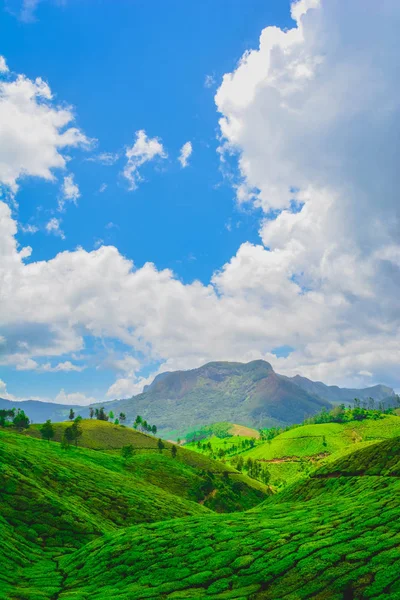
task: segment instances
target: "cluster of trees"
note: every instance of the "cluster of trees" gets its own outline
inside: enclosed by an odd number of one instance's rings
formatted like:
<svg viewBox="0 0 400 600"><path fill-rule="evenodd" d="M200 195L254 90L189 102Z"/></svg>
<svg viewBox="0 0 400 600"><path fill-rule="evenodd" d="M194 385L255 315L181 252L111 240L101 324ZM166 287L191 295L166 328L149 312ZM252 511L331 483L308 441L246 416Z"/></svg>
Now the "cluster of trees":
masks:
<svg viewBox="0 0 400 600"><path fill-rule="evenodd" d="M30 420L22 409L0 409L0 426L4 427L11 426L16 428L21 431L28 428L30 424Z"/></svg>
<svg viewBox="0 0 400 600"><path fill-rule="evenodd" d="M229 444L225 439L224 444L224 448L219 448L218 451L215 451L210 441L202 443L199 439L197 442L197 448L202 451L210 453L210 455L217 457L221 459L225 457L245 450L254 448L256 444L256 440L252 438L250 439L244 439L237 443Z"/></svg>
<svg viewBox="0 0 400 600"><path fill-rule="evenodd" d="M266 466L267 465L262 465L260 461L254 460L250 457L245 461L240 455L233 458L232 463L239 472L245 471L252 478L261 481L267 485L269 483L271 476L270 472Z"/></svg>
<svg viewBox="0 0 400 600"><path fill-rule="evenodd" d="M157 428L156 425L151 425L144 419L139 415L138 415L135 420L135 421L133 425L134 429L139 429L143 432L145 432L152 433L154 436L157 432Z"/></svg>
<svg viewBox="0 0 400 600"><path fill-rule="evenodd" d="M61 443L63 448L69 448L72 443L74 443L76 447L78 444L78 440L82 435L83 432L79 422L82 420L82 416L78 416L74 419L73 423L65 428L64 431ZM41 426L40 431L42 438L48 441L52 440L55 436L55 431L50 419Z"/></svg>
<svg viewBox="0 0 400 600"><path fill-rule="evenodd" d="M317 424L334 422L335 423L345 423L351 421L358 421L368 419L372 419L376 420L382 418L383 415L393 414L394 410L394 406L386 406L384 401L377 402L372 398L365 400L360 400L355 398L353 402L353 406L349 405L347 408L343 403L328 411L324 408L316 415L306 420L305 423L310 424ZM395 400L400 408L400 398L398 395Z"/></svg>
<svg viewBox="0 0 400 600"><path fill-rule="evenodd" d="M98 408L89 407L89 413L90 419L96 418L97 420L114 422L114 424L124 424L126 420L126 413L120 412L118 416L114 415L113 411L106 412L104 407ZM75 419L75 412L71 407L69 414L69 418L71 421Z"/></svg>

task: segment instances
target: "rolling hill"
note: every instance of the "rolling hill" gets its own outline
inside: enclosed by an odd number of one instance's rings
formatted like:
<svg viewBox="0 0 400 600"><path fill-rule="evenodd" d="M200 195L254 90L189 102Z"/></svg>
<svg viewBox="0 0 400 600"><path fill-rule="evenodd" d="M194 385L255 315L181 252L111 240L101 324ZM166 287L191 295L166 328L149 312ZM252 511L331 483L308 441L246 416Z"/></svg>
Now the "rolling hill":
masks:
<svg viewBox="0 0 400 600"><path fill-rule="evenodd" d="M298 375L288 379L310 394L317 396L333 404L347 403L352 401L355 397L361 400L368 400L370 397L377 401L389 401L395 396L393 389L387 386L381 385L376 385L371 387L359 389L353 388L341 388L335 385L329 386L321 382L315 382L305 377Z"/></svg>
<svg viewBox="0 0 400 600"><path fill-rule="evenodd" d="M37 565L23 571L22 584L31 591L31 596L18 593L18 598L33 598L67 600L124 600L128 598L181 600L190 598L272 600L279 598L296 599L339 600L345 598L383 600L400 598L400 584L398 576L400 565L400 438L377 443L353 453L349 459L339 459L248 512L226 515L205 514L111 531L77 550L44 564L42 572ZM35 590L41 590L41 595L35 596Z"/></svg>
<svg viewBox="0 0 400 600"><path fill-rule="evenodd" d="M107 412L111 410L115 413L124 412L127 417L127 423L132 424L138 414L156 425L165 438L184 437L186 432L217 422L233 422L252 428L283 426L298 423L320 411L322 407L350 401L356 396L361 399L373 398L377 401L385 400L389 401L395 397L392 389L385 386L376 386L359 390L330 386L298 376L290 378L277 374L268 362L258 360L247 363L213 362L193 370L162 373L140 394L127 399L110 401L92 406L99 407L104 406ZM36 424L48 420L62 421L67 419L71 406L28 400L17 404ZM75 414L87 418L89 414L89 407L73 406ZM0 408L14 408L17 403L0 398Z"/></svg>
<svg viewBox="0 0 400 600"><path fill-rule="evenodd" d="M155 422L162 432L172 432L176 435L183 434L188 430L219 421L229 421L257 428L301 421L307 416L314 414L330 403L308 393L292 382L276 374L269 363L262 361L254 361L246 364L218 362L210 363L198 369L169 373L155 379L145 392L129 399L112 402L107 405L115 412L124 411L130 419L138 414Z"/></svg>

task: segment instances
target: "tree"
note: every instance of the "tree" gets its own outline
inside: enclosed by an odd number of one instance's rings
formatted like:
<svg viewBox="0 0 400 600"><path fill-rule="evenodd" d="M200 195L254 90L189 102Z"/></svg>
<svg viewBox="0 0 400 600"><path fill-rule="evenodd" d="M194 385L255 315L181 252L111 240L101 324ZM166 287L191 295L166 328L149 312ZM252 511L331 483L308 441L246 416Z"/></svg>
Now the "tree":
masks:
<svg viewBox="0 0 400 600"><path fill-rule="evenodd" d="M75 414L72 408L71 407L69 414L69 418L71 421L74 420L75 416Z"/></svg>
<svg viewBox="0 0 400 600"><path fill-rule="evenodd" d="M95 410L95 414L97 420L99 417L99 409L97 408Z"/></svg>
<svg viewBox="0 0 400 600"><path fill-rule="evenodd" d="M154 436L157 432L157 428L154 424L151 428L151 432L153 433Z"/></svg>
<svg viewBox="0 0 400 600"><path fill-rule="evenodd" d="M117 417L114 421L114 423L115 425L119 425L120 423L118 418Z"/></svg>
<svg viewBox="0 0 400 600"><path fill-rule="evenodd" d="M109 420L113 420L114 419L114 415L113 411L110 411L108 414L108 418Z"/></svg>
<svg viewBox="0 0 400 600"><path fill-rule="evenodd" d="M9 421L9 419L13 419L15 415L15 409L1 409L0 412L0 426L4 427Z"/></svg>
<svg viewBox="0 0 400 600"><path fill-rule="evenodd" d="M139 415L138 414L134 423L133 427L136 429L142 424L142 417Z"/></svg>
<svg viewBox="0 0 400 600"><path fill-rule="evenodd" d="M267 467L263 466L265 467L262 467L260 475L262 482L266 485L268 485L269 482L271 477L271 474Z"/></svg>
<svg viewBox="0 0 400 600"><path fill-rule="evenodd" d="M26 429L28 428L30 423L29 419L22 409L18 409L13 419L13 425L19 430Z"/></svg>
<svg viewBox="0 0 400 600"><path fill-rule="evenodd" d="M63 434L62 444L64 448L68 448L72 442L74 442L77 447L79 437L83 434L82 429L80 426L80 422L81 418L77 417L71 426L65 428L64 435Z"/></svg>
<svg viewBox="0 0 400 600"><path fill-rule="evenodd" d="M119 415L119 421L121 424L125 423L126 419L126 414L122 412L120 412Z"/></svg>
<svg viewBox="0 0 400 600"><path fill-rule="evenodd" d="M50 441L50 439L54 438L55 432L50 419L44 423L40 429L40 433L41 433L43 439Z"/></svg>
<svg viewBox="0 0 400 600"><path fill-rule="evenodd" d="M89 413L90 419L92 419L95 413L94 409L91 406L89 409Z"/></svg>
<svg viewBox="0 0 400 600"><path fill-rule="evenodd" d="M177 438L177 444L180 445L181 443L181 439L179 438ZM199 442L198 442L197 446L200 447Z"/></svg>
<svg viewBox="0 0 400 600"><path fill-rule="evenodd" d="M162 450L166 447L165 446L161 438L159 438L157 444L157 446L161 454Z"/></svg>
<svg viewBox="0 0 400 600"><path fill-rule="evenodd" d="M108 417L109 418L104 409L104 407L101 407L99 410L97 418L98 420L107 421L108 421Z"/></svg>
<svg viewBox="0 0 400 600"><path fill-rule="evenodd" d="M177 453L177 449L178 450L176 445L174 443L171 448L171 454L173 458L176 458Z"/></svg>
<svg viewBox="0 0 400 600"><path fill-rule="evenodd" d="M70 445L74 438L74 434L73 427L72 425L70 426L65 428L62 440L62 447L66 449L70 447Z"/></svg>
<svg viewBox="0 0 400 600"><path fill-rule="evenodd" d="M241 472L243 470L244 464L244 460L242 456L239 456L238 461L237 459L236 469Z"/></svg>
<svg viewBox="0 0 400 600"><path fill-rule="evenodd" d="M148 430L148 425L146 420L143 420L142 425L141 423L141 427L142 431L144 431Z"/></svg>
<svg viewBox="0 0 400 600"><path fill-rule="evenodd" d="M121 456L122 456L124 460L126 460L132 457L134 453L134 449L132 445L131 444L129 445L123 446L121 449Z"/></svg>

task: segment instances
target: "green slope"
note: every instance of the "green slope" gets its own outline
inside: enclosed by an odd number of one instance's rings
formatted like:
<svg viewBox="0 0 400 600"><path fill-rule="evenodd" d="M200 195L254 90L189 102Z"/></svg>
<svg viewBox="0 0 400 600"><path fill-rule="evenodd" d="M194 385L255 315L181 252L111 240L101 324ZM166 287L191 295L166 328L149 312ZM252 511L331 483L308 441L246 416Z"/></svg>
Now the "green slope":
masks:
<svg viewBox="0 0 400 600"><path fill-rule="evenodd" d="M65 578L59 598L65 600L148 598L182 599L187 598L297 599L316 598L322 600L350 598L400 599L400 470L400 438L374 445L352 454L350 471L344 459L314 474L312 478L288 489L254 510L244 514L194 517L127 529L116 534L109 534L60 561Z"/></svg>
<svg viewBox="0 0 400 600"><path fill-rule="evenodd" d="M324 600L350 598L400 599L400 437L378 442L324 465L304 479L246 512L219 515L185 498L190 462L208 458L179 449L186 462L173 461L167 453L144 451L134 456L132 463L125 465L117 453L78 448L65 452L60 445L0 431L0 455L1 467L0 498L2 510L0 521L0 598L6 600L107 600L215 598L299 600L309 598ZM168 491L159 489L160 475Z"/></svg>

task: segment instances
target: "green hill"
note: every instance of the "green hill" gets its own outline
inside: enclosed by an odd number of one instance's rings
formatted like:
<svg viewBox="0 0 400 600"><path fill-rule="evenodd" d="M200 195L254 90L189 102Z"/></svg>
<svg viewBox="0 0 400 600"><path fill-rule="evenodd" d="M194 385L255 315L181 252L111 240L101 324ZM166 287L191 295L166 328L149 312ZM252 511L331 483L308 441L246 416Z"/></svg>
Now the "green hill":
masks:
<svg viewBox="0 0 400 600"><path fill-rule="evenodd" d="M229 362L212 362L194 370L165 373L155 378L154 382L141 394L125 400L117 400L107 404L107 408L117 413L121 411L126 413L128 420L135 418L137 414L156 424L167 438L173 433L175 437L184 437L185 432L194 430L209 424L228 421L258 428L298 422L328 406L328 402L309 393L288 379L275 373L271 365L263 360L256 360L246 364Z"/></svg>
<svg viewBox="0 0 400 600"><path fill-rule="evenodd" d="M185 446L206 456L212 456L226 460L228 464L237 466L239 457L244 461L244 469L248 459L260 462L267 467L271 475L270 482L274 485L289 483L306 475L312 468L369 445L374 442L400 435L400 418L396 415L386 415L377 419L354 420L344 423L309 424L295 427L281 433L268 441L253 439L242 436L236 436L222 439L215 436L210 437L203 441L191 443Z"/></svg>
<svg viewBox="0 0 400 600"><path fill-rule="evenodd" d="M132 458L124 461L116 449L106 451L75 447L65 450L58 444L3 430L0 434L0 565L0 598L7 600L129 600L147 598L165 600L190 599L301 599L338 600L344 598L400 599L400 437L374 443L329 462L278 494L266 498L261 485L229 470L228 466L180 447L174 460L169 447L161 452L140 445L141 434L133 433L138 445ZM89 444L91 432L99 426L111 447L114 428L111 424L83 422ZM212 504L217 497L226 503L224 510L254 507L246 512L215 513L223 507ZM387 433L392 430L387 421Z"/></svg>
<svg viewBox="0 0 400 600"><path fill-rule="evenodd" d="M335 600L350 598L398 599L400 595L399 569L400 565L400 481L398 468L400 457L400 438L372 445L351 455L352 471L348 472L342 460L330 466L330 470L318 471L309 479L289 488L250 512L240 514L195 516L166 522L128 528L116 533L109 533L59 561L57 572L64 574L57 597L61 600L125 600L129 598L176 599L203 598L234 599L304 599ZM373 464L373 473L358 471L358 465ZM34 572L30 579L31 586L37 585Z"/></svg>

